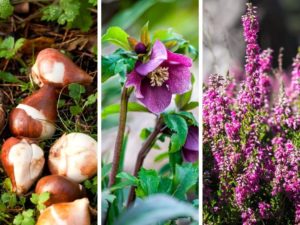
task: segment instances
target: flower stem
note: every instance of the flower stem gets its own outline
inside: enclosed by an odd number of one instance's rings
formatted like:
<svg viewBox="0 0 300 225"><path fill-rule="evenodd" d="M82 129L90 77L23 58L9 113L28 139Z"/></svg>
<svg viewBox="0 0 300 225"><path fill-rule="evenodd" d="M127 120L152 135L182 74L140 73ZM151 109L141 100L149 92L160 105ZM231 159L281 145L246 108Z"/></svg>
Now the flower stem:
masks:
<svg viewBox="0 0 300 225"><path fill-rule="evenodd" d="M163 118L160 116L157 121L155 127L153 131L147 139L140 150L138 154L136 162L134 171L133 176L137 176L139 171L141 168L143 164L144 160L151 149L158 135L163 127L164 123ZM128 198L127 207L131 205L131 204L135 199L135 188L133 185L130 190L129 196Z"/></svg>
<svg viewBox="0 0 300 225"><path fill-rule="evenodd" d="M121 153L124 136L126 124L127 115L128 101L130 95L128 89L125 87L123 87L121 98L120 108L119 125L118 132L115 145L114 154L112 164L112 170L110 176L109 183L109 187L113 186L115 184L116 178L119 168L119 164Z"/></svg>

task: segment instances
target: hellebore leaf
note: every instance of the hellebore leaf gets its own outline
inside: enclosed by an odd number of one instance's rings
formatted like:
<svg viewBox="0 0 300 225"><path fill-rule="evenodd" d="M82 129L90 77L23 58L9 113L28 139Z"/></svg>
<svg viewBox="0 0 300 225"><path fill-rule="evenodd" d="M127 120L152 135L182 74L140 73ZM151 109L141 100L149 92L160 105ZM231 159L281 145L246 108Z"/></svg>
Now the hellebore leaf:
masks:
<svg viewBox="0 0 300 225"><path fill-rule="evenodd" d="M125 51L122 49L118 49L113 53L107 56L102 56L101 66L102 70L102 83L109 79L111 77L118 74L120 77L120 83L124 83L126 79L126 75L131 71L133 70L135 64L137 59L135 54L131 53L132 52Z"/></svg>
<svg viewBox="0 0 300 225"><path fill-rule="evenodd" d="M113 191L117 190L122 189L129 186L137 186L138 184L138 179L135 177L125 172L123 172L119 173L116 177L122 179L122 180L112 187L111 186L110 190Z"/></svg>
<svg viewBox="0 0 300 225"><path fill-rule="evenodd" d="M138 173L139 182L136 192L137 196L142 198L144 197L158 192L159 182L160 184L160 178L156 171L154 170L147 170L143 168Z"/></svg>
<svg viewBox="0 0 300 225"><path fill-rule="evenodd" d="M102 37L102 42L110 42L120 47L121 47L126 50L130 50L131 49L129 43L128 44L128 39L129 35L122 29L119 27L113 26L115 27L110 27Z"/></svg>
<svg viewBox="0 0 300 225"><path fill-rule="evenodd" d="M101 176L101 178L102 180L108 176L110 172L112 167L112 163L108 163L110 164L106 164L102 165Z"/></svg>
<svg viewBox="0 0 300 225"><path fill-rule="evenodd" d="M134 206L130 208L121 215L113 225L150 225L181 217L190 217L194 219L194 220L198 220L198 211L190 204L183 202L181 202L167 195L162 194L154 195L147 198L143 201L138 203Z"/></svg>
<svg viewBox="0 0 300 225"><path fill-rule="evenodd" d="M191 110L198 107L199 106L199 102L193 101L191 102L190 102L183 107L182 110L187 111Z"/></svg>
<svg viewBox="0 0 300 225"><path fill-rule="evenodd" d="M189 112L181 111L182 112L178 112L175 114L182 116L188 123L190 125L198 126L198 123L193 114Z"/></svg>
<svg viewBox="0 0 300 225"><path fill-rule="evenodd" d="M120 112L120 104L113 104L104 108L102 112L102 119L103 119L110 115L115 114ZM128 105L128 111L133 112L149 112L148 109L138 103L134 102L129 102Z"/></svg>
<svg viewBox="0 0 300 225"><path fill-rule="evenodd" d="M164 120L167 126L173 133L171 136L170 149L168 150L172 153L180 150L184 144L186 139L188 130L188 126L186 120L182 117L180 115L172 114L164 114Z"/></svg>
<svg viewBox="0 0 300 225"><path fill-rule="evenodd" d="M197 183L198 179L198 168L196 164L186 163L188 164L180 165L176 165L175 174L175 176L173 182L175 189L172 195L181 200L185 199L186 192L193 186Z"/></svg>
<svg viewBox="0 0 300 225"><path fill-rule="evenodd" d="M101 193L101 213L102 223L105 218L106 218L109 206L109 203L113 203L116 198L116 196L109 193L110 192L106 190Z"/></svg>

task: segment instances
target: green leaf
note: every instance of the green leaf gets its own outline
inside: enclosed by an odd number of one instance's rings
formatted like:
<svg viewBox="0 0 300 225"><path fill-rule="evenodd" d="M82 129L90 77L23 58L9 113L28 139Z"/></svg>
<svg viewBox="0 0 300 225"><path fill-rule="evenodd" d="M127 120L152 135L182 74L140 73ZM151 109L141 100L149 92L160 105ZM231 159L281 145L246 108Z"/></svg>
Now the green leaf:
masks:
<svg viewBox="0 0 300 225"><path fill-rule="evenodd" d="M143 27L141 30L141 36L140 38L142 43L146 46L148 46L150 43L150 36L148 28L149 22L147 22Z"/></svg>
<svg viewBox="0 0 300 225"><path fill-rule="evenodd" d="M109 203L112 203L116 198L116 196L109 193L110 192L106 190L101 193L101 212L102 218L106 218L107 214L106 216L109 207Z"/></svg>
<svg viewBox="0 0 300 225"><path fill-rule="evenodd" d="M93 18L91 14L90 7L91 6L88 1L84 0L79 3L81 3L80 6L78 15L75 18L69 25L70 28L78 28L83 32L88 32L91 27L93 24Z"/></svg>
<svg viewBox="0 0 300 225"><path fill-rule="evenodd" d="M69 92L69 96L74 100L77 102L79 102L81 98L81 95L86 91L84 86L81 85L76 83L73 83L68 86Z"/></svg>
<svg viewBox="0 0 300 225"><path fill-rule="evenodd" d="M197 108L199 106L199 102L193 101L191 102L190 102L183 107L182 110L187 111Z"/></svg>
<svg viewBox="0 0 300 225"><path fill-rule="evenodd" d="M176 165L175 175L173 184L175 188L174 193L173 191L173 196L181 200L183 200L187 197L185 197L187 191L198 182L198 168L196 164L186 163L188 164L180 165Z"/></svg>
<svg viewBox="0 0 300 225"><path fill-rule="evenodd" d="M12 208L16 206L17 204L17 197L15 193L7 192L3 192L5 193L2 193L1 197L1 201L5 204L7 208Z"/></svg>
<svg viewBox="0 0 300 225"><path fill-rule="evenodd" d="M168 177L162 177L160 181L158 189L158 193L160 193L171 194L172 186L172 180Z"/></svg>
<svg viewBox="0 0 300 225"><path fill-rule="evenodd" d="M169 152L169 165L171 169L172 172L175 173L175 169L177 165L178 164L182 164L183 159L182 158L182 152L180 151L176 151L178 152Z"/></svg>
<svg viewBox="0 0 300 225"><path fill-rule="evenodd" d="M139 183L137 188L136 191L137 196L142 198L144 197L158 192L158 187L160 182L160 178L155 170L147 170L143 168L138 172Z"/></svg>
<svg viewBox="0 0 300 225"><path fill-rule="evenodd" d="M2 19L6 19L12 15L14 10L14 7L11 5L10 0L1 0L0 3L0 18Z"/></svg>
<svg viewBox="0 0 300 225"><path fill-rule="evenodd" d="M40 194L37 194L33 193L30 199L32 203L36 205L37 209L40 211L46 208L47 207L43 204L50 198L50 193L48 192L44 192Z"/></svg>
<svg viewBox="0 0 300 225"><path fill-rule="evenodd" d="M118 176L115 177L122 179L124 179L131 182L132 184L136 184L138 183L138 179L132 175L128 173L124 172L122 172L116 175Z"/></svg>
<svg viewBox="0 0 300 225"><path fill-rule="evenodd" d="M192 90L189 91L185 93L180 95L176 95L175 100L176 105L179 110L180 110L186 106L189 102L191 98L192 92Z"/></svg>
<svg viewBox="0 0 300 225"><path fill-rule="evenodd" d="M167 152L163 152L165 153L162 153L156 156L154 160L155 162L159 162L163 160L168 157L169 153Z"/></svg>
<svg viewBox="0 0 300 225"><path fill-rule="evenodd" d="M179 111L181 112L177 112L176 114L182 116L187 121L188 125L198 126L198 123L194 116L191 112Z"/></svg>
<svg viewBox="0 0 300 225"><path fill-rule="evenodd" d="M84 183L83 183L85 188L88 190L89 190L93 193L91 194L96 194L97 192L98 183L97 176L92 177L94 178L84 181Z"/></svg>
<svg viewBox="0 0 300 225"><path fill-rule="evenodd" d="M73 105L75 106L70 106L69 110L70 108L70 113L74 116L78 115L82 113L83 108L78 105Z"/></svg>
<svg viewBox="0 0 300 225"><path fill-rule="evenodd" d="M14 76L14 75L8 72L4 72L0 71L0 79L6 82L11 83L16 83L23 84L25 83Z"/></svg>
<svg viewBox="0 0 300 225"><path fill-rule="evenodd" d="M171 136L171 140L170 147L169 151L172 153L180 150L184 144L186 140L188 130L188 126L186 121L185 120L185 119L178 115L172 114L164 114L164 120L168 128L172 130L173 132L173 134Z"/></svg>
<svg viewBox="0 0 300 225"><path fill-rule="evenodd" d="M96 6L98 1L96 0L88 0L90 1L88 2L94 6Z"/></svg>
<svg viewBox="0 0 300 225"><path fill-rule="evenodd" d="M175 219L182 217L190 217L194 219L194 220L198 220L198 211L191 205L184 202L181 202L167 195L158 194L160 195L154 195L148 198L141 202L137 202L136 206L130 208L121 215L113 225L151 225L170 220Z"/></svg>
<svg viewBox="0 0 300 225"><path fill-rule="evenodd" d="M119 27L113 26L115 27L110 27L102 37L102 42L109 42L114 44L120 47L121 47L126 50L130 50L131 49L129 43L128 44L128 39L129 35L122 29Z"/></svg>
<svg viewBox="0 0 300 225"><path fill-rule="evenodd" d="M111 186L110 190L113 191L121 189L124 189L125 187L132 186L137 186L139 181L138 180L137 178L125 172L122 172L117 175L117 178L122 179L121 181L116 184L112 187Z"/></svg>
<svg viewBox="0 0 300 225"><path fill-rule="evenodd" d="M92 94L89 96L88 97L84 105L85 107L91 105L92 105L97 102L97 93L93 94Z"/></svg>
<svg viewBox="0 0 300 225"><path fill-rule="evenodd" d="M113 53L107 56L102 56L101 64L102 72L102 83L104 82L113 76L119 74L121 83L124 83L126 79L126 75L133 70L134 66L136 62L137 58L136 54L131 52L125 51L122 49L118 49Z"/></svg>
<svg viewBox="0 0 300 225"><path fill-rule="evenodd" d="M114 105L110 105L104 108L102 112L102 119L103 119L110 115L115 114L120 112L120 104L112 104ZM148 109L138 103L134 102L129 102L128 105L128 111L131 112L149 112Z"/></svg>
<svg viewBox="0 0 300 225"><path fill-rule="evenodd" d="M23 45L25 41L25 39L23 38L18 39L15 44L15 39L12 37L10 36L5 39L2 41L1 39L0 46L0 58L4 58L9 59L13 58L17 52Z"/></svg>
<svg viewBox="0 0 300 225"><path fill-rule="evenodd" d="M34 217L35 213L33 209L30 209L26 210L19 214L14 218L13 223L15 225L33 225L35 224L35 220Z"/></svg>
<svg viewBox="0 0 300 225"><path fill-rule="evenodd" d="M110 164L104 164L102 167L101 174L101 178L102 180L109 175L110 172L112 167L112 163L108 163Z"/></svg>

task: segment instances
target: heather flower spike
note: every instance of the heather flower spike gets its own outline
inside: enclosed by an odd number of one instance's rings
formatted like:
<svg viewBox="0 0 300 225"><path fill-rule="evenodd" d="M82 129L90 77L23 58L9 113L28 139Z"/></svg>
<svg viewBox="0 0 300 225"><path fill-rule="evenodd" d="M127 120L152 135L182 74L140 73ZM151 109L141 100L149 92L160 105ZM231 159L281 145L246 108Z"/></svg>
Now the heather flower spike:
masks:
<svg viewBox="0 0 300 225"><path fill-rule="evenodd" d="M173 94L182 94L188 91L191 87L191 73L189 69L192 65L192 61L190 58L180 54L174 53L168 50L161 41L157 40L153 45L149 61L144 63L140 61L137 62L133 71L127 75L126 87L135 87L135 94L139 101L140 101L152 112L158 114L164 111L169 105Z"/></svg>

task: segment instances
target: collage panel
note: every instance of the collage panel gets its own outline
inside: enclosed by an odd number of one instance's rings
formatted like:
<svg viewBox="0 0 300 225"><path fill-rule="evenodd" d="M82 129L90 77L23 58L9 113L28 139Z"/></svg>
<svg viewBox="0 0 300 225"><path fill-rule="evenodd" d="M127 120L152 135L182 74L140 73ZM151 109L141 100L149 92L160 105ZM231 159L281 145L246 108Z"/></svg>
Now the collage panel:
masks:
<svg viewBox="0 0 300 225"><path fill-rule="evenodd" d="M277 225L290 224L300 225L300 130L300 85L300 54L299 50L300 30L300 2L296 0L286 1L225 1L213 1L203 0L203 7L203 55L204 84L203 93L203 185L203 224L211 225L236 224L250 225L259 224Z"/></svg>
<svg viewBox="0 0 300 225"><path fill-rule="evenodd" d="M102 1L102 17L101 82L102 94L101 98L102 111L101 160L102 172L101 183L102 207L101 212L103 225L192 224L199 224L199 159L199 115L198 111L199 99L199 75L198 59L199 39L198 30L199 4L197 0L147 1Z"/></svg>
<svg viewBox="0 0 300 225"><path fill-rule="evenodd" d="M0 182L0 225L85 225L97 225L97 150L97 39L97 1L68 0L52 1L18 1L0 0L0 147L1 151Z"/></svg>

